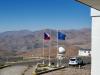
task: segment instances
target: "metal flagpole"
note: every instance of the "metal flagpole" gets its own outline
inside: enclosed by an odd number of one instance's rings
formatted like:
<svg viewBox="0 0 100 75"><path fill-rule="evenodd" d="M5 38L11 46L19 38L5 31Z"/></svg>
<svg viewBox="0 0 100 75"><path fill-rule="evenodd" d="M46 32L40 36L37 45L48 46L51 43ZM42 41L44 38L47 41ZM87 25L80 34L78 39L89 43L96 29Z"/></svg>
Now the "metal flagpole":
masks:
<svg viewBox="0 0 100 75"><path fill-rule="evenodd" d="M43 65L44 63L44 30L43 32Z"/></svg>
<svg viewBox="0 0 100 75"><path fill-rule="evenodd" d="M61 66L61 56L59 59L59 66ZM61 32L61 29L59 29L59 32ZM61 41L59 42L61 43ZM61 44L59 45L61 46Z"/></svg>
<svg viewBox="0 0 100 75"><path fill-rule="evenodd" d="M51 38L50 36L49 45L49 66L51 66L51 56L50 58L51 50L50 52L51 48ZM50 33L51 36L51 31L49 31Z"/></svg>
<svg viewBox="0 0 100 75"><path fill-rule="evenodd" d="M58 28L57 31L57 67L59 67L58 58Z"/></svg>

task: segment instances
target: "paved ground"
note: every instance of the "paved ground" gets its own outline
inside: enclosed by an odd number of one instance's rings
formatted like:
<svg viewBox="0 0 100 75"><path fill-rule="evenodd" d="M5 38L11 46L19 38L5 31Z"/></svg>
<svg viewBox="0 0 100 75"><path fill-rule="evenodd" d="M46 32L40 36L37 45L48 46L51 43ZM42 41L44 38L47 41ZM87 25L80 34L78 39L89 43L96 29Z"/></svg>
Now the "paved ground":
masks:
<svg viewBox="0 0 100 75"><path fill-rule="evenodd" d="M27 66L11 66L13 67L8 67L1 69L0 70L0 75L22 75L22 73L23 73L26 68L27 70Z"/></svg>

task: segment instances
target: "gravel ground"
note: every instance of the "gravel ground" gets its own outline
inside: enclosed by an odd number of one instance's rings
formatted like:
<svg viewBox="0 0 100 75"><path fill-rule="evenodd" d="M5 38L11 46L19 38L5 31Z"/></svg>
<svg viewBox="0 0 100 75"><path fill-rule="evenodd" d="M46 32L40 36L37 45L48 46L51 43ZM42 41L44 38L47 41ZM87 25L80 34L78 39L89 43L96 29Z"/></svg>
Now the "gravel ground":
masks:
<svg viewBox="0 0 100 75"><path fill-rule="evenodd" d="M25 71L24 75L32 75L32 71L33 72L35 68L33 67L30 68L26 71Z"/></svg>
<svg viewBox="0 0 100 75"><path fill-rule="evenodd" d="M16 65L18 66L14 66L3 68L5 69L0 69L0 75L23 75L24 72L24 75L32 75L32 73L34 70L34 65L33 67L23 66L19 65L21 66ZM43 74L41 75L91 75L91 69L90 68L86 69L79 69L71 67L69 68L67 68L55 71ZM90 65L89 64L89 66L90 66Z"/></svg>
<svg viewBox="0 0 100 75"><path fill-rule="evenodd" d="M23 73L27 68L27 66L10 66L12 67L8 67L1 69L0 70L0 75L22 75Z"/></svg>
<svg viewBox="0 0 100 75"><path fill-rule="evenodd" d="M62 70L52 71L53 72L46 73L41 75L91 75L91 65L85 65L83 68L80 69L78 67L68 67L69 68L61 69ZM32 75L32 72L34 71L34 67L30 67L27 71L25 71L24 75ZM85 68L84 68L85 67Z"/></svg>
<svg viewBox="0 0 100 75"><path fill-rule="evenodd" d="M91 75L91 73L89 72L92 72L88 69L89 70L80 69L70 68L66 68L64 69L55 71L43 74L41 75Z"/></svg>

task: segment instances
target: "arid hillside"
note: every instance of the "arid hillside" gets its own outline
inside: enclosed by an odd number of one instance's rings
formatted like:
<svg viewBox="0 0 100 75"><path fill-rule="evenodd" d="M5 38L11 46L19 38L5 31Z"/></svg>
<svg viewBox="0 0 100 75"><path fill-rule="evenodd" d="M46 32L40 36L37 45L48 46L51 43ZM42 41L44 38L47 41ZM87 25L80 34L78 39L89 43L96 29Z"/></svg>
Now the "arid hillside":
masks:
<svg viewBox="0 0 100 75"><path fill-rule="evenodd" d="M9 31L1 33L0 34L0 52L3 52L1 53L0 54L1 55L5 55L7 50L8 53L9 51L8 55L10 54L15 55L19 54L23 55L33 53L33 55L36 55L35 52L39 53L37 54L41 56L43 56L39 54L42 54L43 42L43 34L44 32L48 32L50 34L51 38L51 51L52 55L55 55L57 50L56 48L57 44L57 32L56 30L48 29L43 29L45 30L36 31L32 32L32 31L25 30L17 31ZM60 30L60 32L64 33L66 36L66 40L62 41L60 39L58 43L60 47L61 46L64 46L66 49L66 53L68 53L67 55L69 54L70 56L70 52L74 54L78 52L74 51L79 49L77 48L91 48L91 29L89 28L82 28L84 29L74 30L75 29L69 30ZM44 48L48 51L45 51L46 55L48 54L49 41L44 43ZM11 54L10 52L11 50Z"/></svg>

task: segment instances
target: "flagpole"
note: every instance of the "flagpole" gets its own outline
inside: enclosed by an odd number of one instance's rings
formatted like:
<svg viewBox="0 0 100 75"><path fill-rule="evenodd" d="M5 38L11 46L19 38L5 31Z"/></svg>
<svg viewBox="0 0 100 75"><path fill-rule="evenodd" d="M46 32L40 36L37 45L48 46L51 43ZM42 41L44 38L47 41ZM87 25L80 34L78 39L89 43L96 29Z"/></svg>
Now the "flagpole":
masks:
<svg viewBox="0 0 100 75"><path fill-rule="evenodd" d="M57 67L59 67L58 58L58 28L57 31Z"/></svg>
<svg viewBox="0 0 100 75"><path fill-rule="evenodd" d="M44 30L43 32L43 65L44 63Z"/></svg>
<svg viewBox="0 0 100 75"><path fill-rule="evenodd" d="M61 67L61 57L59 60L59 64ZM61 32L61 29L59 29L59 32ZM61 43L62 43L60 40L60 45L61 47Z"/></svg>
<svg viewBox="0 0 100 75"><path fill-rule="evenodd" d="M50 52L51 48L51 39L50 37L49 44L49 64L47 65L51 66L51 56L50 58L51 50ZM51 36L51 31L49 29L50 34Z"/></svg>

